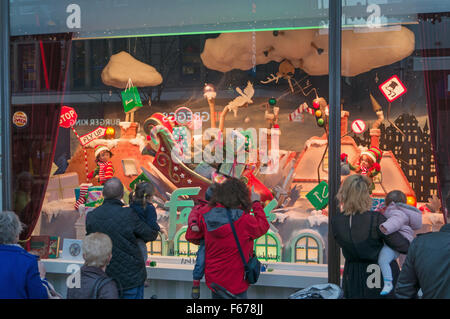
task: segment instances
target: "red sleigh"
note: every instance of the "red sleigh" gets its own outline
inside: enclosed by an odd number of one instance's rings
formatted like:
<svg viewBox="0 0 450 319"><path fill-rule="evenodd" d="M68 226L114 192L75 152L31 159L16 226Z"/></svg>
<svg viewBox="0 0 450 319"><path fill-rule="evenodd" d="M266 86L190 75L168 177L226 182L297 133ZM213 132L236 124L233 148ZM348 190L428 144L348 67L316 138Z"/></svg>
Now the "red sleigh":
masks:
<svg viewBox="0 0 450 319"><path fill-rule="evenodd" d="M151 147L157 151L154 157L152 170L156 170L156 172L171 189L186 187L200 187L201 191L198 195L192 197L197 198L204 199L205 193L207 189L214 181L201 175L194 171L196 164L186 164L179 160L173 160L172 151L174 148L175 143L171 137L173 131L173 127L177 125L176 121L169 119L161 113L155 113L144 122L144 130L149 136L154 135L153 141ZM253 175L254 168L246 166L242 174L242 178L246 183L250 190L254 187L255 192L259 194L262 202L270 201L274 198L271 191ZM160 129L154 130L158 127Z"/></svg>

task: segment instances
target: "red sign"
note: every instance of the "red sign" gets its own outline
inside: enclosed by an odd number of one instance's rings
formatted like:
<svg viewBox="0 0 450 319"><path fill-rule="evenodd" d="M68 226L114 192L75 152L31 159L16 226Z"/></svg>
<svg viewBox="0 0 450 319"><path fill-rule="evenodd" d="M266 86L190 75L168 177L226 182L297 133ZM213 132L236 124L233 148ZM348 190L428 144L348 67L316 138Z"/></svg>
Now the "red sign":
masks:
<svg viewBox="0 0 450 319"><path fill-rule="evenodd" d="M394 75L386 81L379 86L379 88L385 97L389 102L391 102L395 100L401 96L406 93L407 89L404 85L396 75Z"/></svg>
<svg viewBox="0 0 450 319"><path fill-rule="evenodd" d="M60 126L64 128L69 128L75 125L77 118L77 114L73 108L67 106L63 106L61 110L60 121Z"/></svg>
<svg viewBox="0 0 450 319"><path fill-rule="evenodd" d="M354 121L353 121L351 125L351 129L352 129L354 133L359 134L365 131L366 127L366 125L364 121L359 119Z"/></svg>
<svg viewBox="0 0 450 319"><path fill-rule="evenodd" d="M82 146L84 146L88 144L94 140L101 137L105 136L106 132L107 129L104 127L100 127L102 126L99 127L93 131L80 137L79 139Z"/></svg>
<svg viewBox="0 0 450 319"><path fill-rule="evenodd" d="M26 126L28 122L28 118L26 113L21 111L18 111L14 113L13 118L13 124L17 127L21 128Z"/></svg>

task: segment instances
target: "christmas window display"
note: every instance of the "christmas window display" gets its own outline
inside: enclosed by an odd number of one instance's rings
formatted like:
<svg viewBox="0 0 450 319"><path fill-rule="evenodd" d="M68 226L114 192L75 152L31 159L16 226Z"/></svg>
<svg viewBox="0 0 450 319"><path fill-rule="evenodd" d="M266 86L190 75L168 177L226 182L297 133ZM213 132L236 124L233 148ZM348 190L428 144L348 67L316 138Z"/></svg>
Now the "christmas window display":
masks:
<svg viewBox="0 0 450 319"><path fill-rule="evenodd" d="M102 203L101 189L104 182L113 176L119 178L125 186L124 202L128 205L128 195L140 181L150 182L155 188L153 199L162 233L154 243L148 246L149 252L158 255L194 257L197 247L184 239L184 230L194 199L203 199L209 184L222 182L229 177L239 178L260 195L271 228L268 234L255 241L255 253L265 262L326 263L328 227L328 120L330 111L328 104L328 35L318 30L290 30L225 33L202 37L191 36L189 41L197 41L202 49L196 57L198 68L180 67L178 60L156 58L144 49L155 42L167 56L178 54L176 45L168 48L163 40L175 39L145 37L136 39L140 46L104 56L105 61L101 74L102 89L92 89L92 93L102 97L100 102L81 102L68 105L77 112L77 119L67 128L61 127L60 131L68 130L70 134L60 134L56 154L68 150L64 173L51 176L42 212L52 211L51 207L63 202L80 216L76 227L82 229L82 219ZM371 178L374 209L383 204L381 200L390 190L399 189L405 193L409 203L423 210L423 232L435 229L443 223L439 202L424 98L412 87L424 85L411 72L395 77L399 65L407 64L415 49L416 31L406 26L368 31L356 28L343 31L342 68L344 83L341 111L341 167L342 179L351 174L364 174ZM71 68L78 68L77 60L72 60Z"/></svg>

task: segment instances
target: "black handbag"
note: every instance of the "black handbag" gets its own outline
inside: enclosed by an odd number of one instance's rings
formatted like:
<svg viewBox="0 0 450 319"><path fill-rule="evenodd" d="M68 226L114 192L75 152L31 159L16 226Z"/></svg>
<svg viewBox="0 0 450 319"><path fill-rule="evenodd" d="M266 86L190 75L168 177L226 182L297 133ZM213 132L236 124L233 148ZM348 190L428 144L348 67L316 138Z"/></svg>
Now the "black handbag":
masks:
<svg viewBox="0 0 450 319"><path fill-rule="evenodd" d="M244 255L237 236L231 217L230 211L228 209L226 210L230 225L232 229L235 240L237 244L238 249L243 262L245 271L244 278L249 284L255 284L259 277L261 270L261 263L258 259L254 253L247 263L245 260Z"/></svg>

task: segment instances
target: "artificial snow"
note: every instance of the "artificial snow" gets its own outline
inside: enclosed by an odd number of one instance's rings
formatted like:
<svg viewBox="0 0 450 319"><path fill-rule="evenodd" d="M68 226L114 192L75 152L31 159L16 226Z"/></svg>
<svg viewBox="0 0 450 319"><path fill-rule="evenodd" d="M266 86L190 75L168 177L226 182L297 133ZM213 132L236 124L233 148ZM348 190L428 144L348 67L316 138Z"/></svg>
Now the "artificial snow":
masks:
<svg viewBox="0 0 450 319"><path fill-rule="evenodd" d="M128 140L131 144L139 146L140 153L144 149L147 143L146 138L142 135L139 132L136 136L136 138Z"/></svg>
<svg viewBox="0 0 450 319"><path fill-rule="evenodd" d="M256 65L266 64L272 61L281 62L285 59L289 60L296 68L300 68L310 75L328 75L328 34L322 34L316 30L310 29L308 30L294 30L280 31L276 37L272 31L262 32L256 32L253 37L252 32L224 33L216 38L207 39L201 57L204 65L210 69L225 72L235 69L250 70ZM389 65L411 55L415 47L414 33L407 28L403 27L392 28L388 27L381 27L374 30L366 28L358 28L342 31L342 76L354 76L385 65Z"/></svg>
<svg viewBox="0 0 450 319"><path fill-rule="evenodd" d="M98 145L103 145L107 146L110 150L115 147L116 147L119 140L120 139L98 139L94 140L85 146L90 148L94 148Z"/></svg>
<svg viewBox="0 0 450 319"><path fill-rule="evenodd" d="M314 227L317 223L317 226L319 226L323 223L328 223L328 217L324 215L323 215L321 210L313 210L312 212L311 210L311 215L307 217L311 227Z"/></svg>
<svg viewBox="0 0 450 319"><path fill-rule="evenodd" d="M282 213L274 213L275 217L275 219L271 222L274 223L284 223L285 219L286 219L290 216L289 215Z"/></svg>
<svg viewBox="0 0 450 319"><path fill-rule="evenodd" d="M56 217L61 213L69 211L73 211L75 210L74 205L76 200L74 195L73 199L71 198L47 202L45 200L41 210L43 214L47 217L48 223L50 223L54 217Z"/></svg>
<svg viewBox="0 0 450 319"><path fill-rule="evenodd" d="M126 52L123 51L111 56L110 60L102 72L101 76L102 80L105 85L123 89L127 86L128 80L131 79L133 86L141 87L156 86L162 83L163 79L161 75L154 67L139 61Z"/></svg>
<svg viewBox="0 0 450 319"><path fill-rule="evenodd" d="M328 142L328 140L324 139L308 139L305 143L305 148L308 148L312 146L322 146L327 144Z"/></svg>
<svg viewBox="0 0 450 319"><path fill-rule="evenodd" d="M126 131L127 130L128 130L133 122L120 122L119 125L122 129Z"/></svg>

